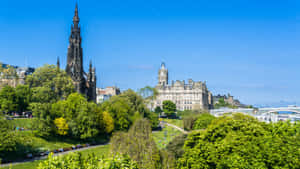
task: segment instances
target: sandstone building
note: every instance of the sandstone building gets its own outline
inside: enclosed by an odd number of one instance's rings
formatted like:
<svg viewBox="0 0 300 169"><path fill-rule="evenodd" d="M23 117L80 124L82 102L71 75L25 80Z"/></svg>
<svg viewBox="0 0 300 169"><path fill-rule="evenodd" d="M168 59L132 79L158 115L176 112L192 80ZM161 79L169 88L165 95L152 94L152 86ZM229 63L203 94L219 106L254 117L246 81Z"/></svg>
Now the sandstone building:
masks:
<svg viewBox="0 0 300 169"><path fill-rule="evenodd" d="M119 88L118 88L114 86L110 87L102 88L97 88L97 103L102 103L107 100L111 97L117 95L119 95L121 93Z"/></svg>
<svg viewBox="0 0 300 169"><path fill-rule="evenodd" d="M0 90L3 86L8 85L14 87L15 87L20 84L25 84L25 82L26 76L32 74L35 70L34 68L30 67L21 67L4 64L0 63L0 70L3 70L1 71L0 72Z"/></svg>
<svg viewBox="0 0 300 169"><path fill-rule="evenodd" d="M205 82L196 82L191 79L188 80L188 83L185 83L185 81L181 81L177 80L175 83L173 80L171 84L169 84L168 74L168 70L163 62L159 71L158 78L158 84L156 85L156 89L157 89L159 94L158 95L154 104L154 107L158 106L162 107L162 103L166 100L170 100L176 104L177 110L188 110L205 109L209 109L213 108L213 100L211 92L208 91L207 87Z"/></svg>
<svg viewBox="0 0 300 169"><path fill-rule="evenodd" d="M83 69L83 51L81 45L81 39L79 22L78 9L77 5L76 3L75 14L73 18L73 24L71 27L71 34L69 38L69 44L67 56L67 62L66 71L68 75L70 75L73 81L75 88L76 91L86 96L88 100L96 102L96 81L95 68L93 68L91 62L90 64L88 73L85 73Z"/></svg>

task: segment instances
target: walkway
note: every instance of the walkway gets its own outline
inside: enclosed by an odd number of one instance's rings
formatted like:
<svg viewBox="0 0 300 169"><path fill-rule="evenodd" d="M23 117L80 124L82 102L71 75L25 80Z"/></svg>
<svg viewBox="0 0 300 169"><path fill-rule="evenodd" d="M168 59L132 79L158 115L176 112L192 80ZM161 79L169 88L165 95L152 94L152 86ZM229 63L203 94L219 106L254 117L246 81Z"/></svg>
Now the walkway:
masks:
<svg viewBox="0 0 300 169"><path fill-rule="evenodd" d="M185 134L188 134L189 132L184 130L184 129L181 128L175 125L168 123L164 121L161 121L161 124L164 125L164 124L171 127L176 129L180 131Z"/></svg>
<svg viewBox="0 0 300 169"><path fill-rule="evenodd" d="M0 168L5 167L12 166L28 162L33 162L33 161L46 159L49 156L45 155L47 156L36 157L31 159L27 159L23 161L17 162L15 162L3 164L0 165ZM52 155L54 156L58 156L67 154L73 152L81 151L89 149L91 149L107 145L108 144L110 143L106 143L106 144L91 146L78 149L62 152L59 152Z"/></svg>

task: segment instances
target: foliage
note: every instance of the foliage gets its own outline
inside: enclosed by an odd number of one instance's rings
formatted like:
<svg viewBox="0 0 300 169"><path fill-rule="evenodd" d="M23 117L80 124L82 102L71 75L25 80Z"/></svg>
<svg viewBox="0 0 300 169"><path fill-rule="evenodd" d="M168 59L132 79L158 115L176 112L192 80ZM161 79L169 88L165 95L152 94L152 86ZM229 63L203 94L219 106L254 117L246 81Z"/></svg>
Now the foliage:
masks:
<svg viewBox="0 0 300 169"><path fill-rule="evenodd" d="M75 138L86 139L94 137L99 133L99 128L97 122L97 115L100 111L100 110L95 103L89 102L86 99L86 98L81 95L77 93L73 93L68 96L67 100L62 100L55 103L51 106L50 115L51 116L55 117L50 119L54 120L57 117L62 117L66 120L69 127L71 136Z"/></svg>
<svg viewBox="0 0 300 169"><path fill-rule="evenodd" d="M0 150L0 159L5 157L5 154L10 153L12 153L16 151L17 141L15 134L11 131L11 128L7 120L6 121L2 115L0 115Z"/></svg>
<svg viewBox="0 0 300 169"><path fill-rule="evenodd" d="M55 127L56 125L57 133L57 134L61 135L65 135L67 134L69 129L68 124L67 124L65 119L61 117L60 118L56 118L54 121Z"/></svg>
<svg viewBox="0 0 300 169"><path fill-rule="evenodd" d="M160 156L159 151L151 135L151 126L148 120L144 119L138 119L133 125L130 129L128 133L115 133L111 140L111 146L110 151L112 155L115 155L119 153L128 155L135 161L136 161L140 169L141 168L154 169L159 168L160 164Z"/></svg>
<svg viewBox="0 0 300 169"><path fill-rule="evenodd" d="M195 122L196 122L199 117L203 114L209 114L207 111L203 110L195 110L191 111L186 111L182 112L183 118L183 125L184 129L190 131L188 130L193 130ZM205 115L203 116L206 117Z"/></svg>
<svg viewBox="0 0 300 169"><path fill-rule="evenodd" d="M16 95L17 110L15 111L21 112L28 111L29 109L29 105L32 99L32 90L30 89L28 85L17 85L15 89Z"/></svg>
<svg viewBox="0 0 300 169"><path fill-rule="evenodd" d="M167 151L172 153L176 159L180 158L183 154L184 152L183 148L185 140L187 139L187 135L186 134L182 134L177 136L166 146L166 149Z"/></svg>
<svg viewBox="0 0 300 169"><path fill-rule="evenodd" d="M89 154L94 154L98 157L106 157L108 150L108 145L105 145L101 146L94 148L82 150L80 152L84 158L88 157ZM12 169L36 169L41 162L46 160L48 159L43 159L45 160L36 160L31 162L27 162L13 165ZM1 167L4 169L11 169L11 167L7 166L9 167ZM61 155L64 156L66 155Z"/></svg>
<svg viewBox="0 0 300 169"><path fill-rule="evenodd" d="M231 116L223 116L213 121L206 130L193 132L189 135L184 147L185 154L179 159L178 168L249 168L298 168L300 165L300 143L295 141L299 135L299 125L294 125L288 122L281 122L273 124L267 124L259 121L252 117L241 114L234 114Z"/></svg>
<svg viewBox="0 0 300 169"><path fill-rule="evenodd" d="M0 90L0 109L5 112L22 112L28 110L28 107L31 100L31 89L26 85L19 85L15 88L7 85Z"/></svg>
<svg viewBox="0 0 300 169"><path fill-rule="evenodd" d="M164 126L161 131L156 131L152 133L153 138L157 145L159 149L164 149L168 144L170 142L177 136L181 134L182 133L178 130L172 127L168 126Z"/></svg>
<svg viewBox="0 0 300 169"><path fill-rule="evenodd" d="M163 110L165 114L169 117L170 117L174 116L176 109L176 104L169 100L165 100L164 102L163 100Z"/></svg>
<svg viewBox="0 0 300 169"><path fill-rule="evenodd" d="M103 124L104 124L103 127L106 133L111 133L114 129L114 120L108 112L104 111L102 114Z"/></svg>
<svg viewBox="0 0 300 169"><path fill-rule="evenodd" d="M160 150L160 154L161 160L160 158L161 164L161 168L164 169L175 169L176 167L175 163L176 165L176 163L174 155L166 150L162 149L164 150Z"/></svg>
<svg viewBox="0 0 300 169"><path fill-rule="evenodd" d="M199 115L191 115L183 118L183 122L184 130L190 131L191 130L192 130L194 125L197 120Z"/></svg>
<svg viewBox="0 0 300 169"><path fill-rule="evenodd" d="M71 78L67 75L65 71L57 69L57 67L53 65L44 65L43 67L37 68L33 74L26 77L26 82L33 91L33 101L35 102L46 103L52 102L52 103L61 99L65 99L70 94L74 91L74 87Z"/></svg>
<svg viewBox="0 0 300 169"><path fill-rule="evenodd" d="M38 167L38 169L58 169L56 168L65 169L113 169L111 168L118 169L138 169L136 163L131 161L129 157L125 156L117 156L113 158L101 158L94 155L96 154L89 154L88 157L83 157L81 153L73 153L69 155L65 156L55 156L51 153L46 161L41 162Z"/></svg>
<svg viewBox="0 0 300 169"><path fill-rule="evenodd" d="M7 68L4 68L2 63L0 63L0 78L7 79L17 79L19 78L16 71L16 68L12 67L14 66L7 65Z"/></svg>
<svg viewBox="0 0 300 169"><path fill-rule="evenodd" d="M119 130L124 131L128 130L135 120L142 117L146 118L150 120L153 128L157 127L158 123L159 123L158 118L154 113L150 112L150 111L146 106L143 98L135 93L135 92L129 89L121 94L121 95L114 96L109 100L103 103L101 106L102 111L107 111L111 115L114 120L114 126L115 130Z"/></svg>
<svg viewBox="0 0 300 169"><path fill-rule="evenodd" d="M160 114L163 112L163 111L160 106L157 106L154 111L155 113Z"/></svg>
<svg viewBox="0 0 300 169"><path fill-rule="evenodd" d="M194 130L204 129L208 128L207 127L212 121L212 120L216 119L214 118L216 117L208 113L202 113L204 114L200 114L194 124L193 127Z"/></svg>
<svg viewBox="0 0 300 169"><path fill-rule="evenodd" d="M145 87L140 89L138 92L145 100L147 104L151 106L151 110L153 110L154 101L156 98L158 94L158 90L155 88L148 86Z"/></svg>
<svg viewBox="0 0 300 169"><path fill-rule="evenodd" d="M16 100L17 102L17 96L14 88L10 86L7 85L3 87L0 92L0 105L1 111L6 112L11 112L16 110L18 105L17 106Z"/></svg>
<svg viewBox="0 0 300 169"><path fill-rule="evenodd" d="M224 107L226 107L234 109L239 108L237 106L229 104L228 102L224 102L226 101L222 98L220 98L217 103L214 104L214 108L217 109Z"/></svg>

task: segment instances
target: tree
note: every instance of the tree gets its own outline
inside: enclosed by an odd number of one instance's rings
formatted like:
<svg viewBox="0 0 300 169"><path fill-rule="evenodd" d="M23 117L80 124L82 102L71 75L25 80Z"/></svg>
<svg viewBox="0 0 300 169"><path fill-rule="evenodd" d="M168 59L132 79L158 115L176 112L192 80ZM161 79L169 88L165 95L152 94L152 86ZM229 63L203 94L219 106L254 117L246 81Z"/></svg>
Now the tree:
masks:
<svg viewBox="0 0 300 169"><path fill-rule="evenodd" d="M107 133L111 133L114 129L114 120L108 112L104 111L102 114L102 120L104 131Z"/></svg>
<svg viewBox="0 0 300 169"><path fill-rule="evenodd" d="M180 158L184 153L183 147L184 145L184 143L187 138L187 134L183 134L176 136L171 142L170 141L166 147L166 150L171 153L173 154L176 159Z"/></svg>
<svg viewBox="0 0 300 169"><path fill-rule="evenodd" d="M164 102L163 100L163 110L165 114L169 117L174 116L174 114L176 110L176 104L169 100L165 100Z"/></svg>
<svg viewBox="0 0 300 169"><path fill-rule="evenodd" d="M193 127L194 130L205 129L209 126L208 125L212 122L212 120L216 119L214 118L216 117L208 113L202 113L204 114L200 114L194 124Z"/></svg>
<svg viewBox="0 0 300 169"><path fill-rule="evenodd" d="M212 121L206 130L197 131L190 133L185 143L183 156L178 161L178 168L189 168L193 169L200 168L299 168L300 164L300 150L299 152L300 143L295 141L297 138L297 125L293 125L288 122L282 122L274 124L267 124L259 121L252 117L241 114L234 114L230 116L224 116Z"/></svg>
<svg viewBox="0 0 300 169"><path fill-rule="evenodd" d="M0 152L0 162L2 157L2 159L5 158L9 153L13 153L16 151L18 142L17 143L17 139L15 133L11 131L11 128L7 120L5 120L3 115L1 113L0 116Z"/></svg>
<svg viewBox="0 0 300 169"><path fill-rule="evenodd" d="M18 106L17 103L17 96L14 88L10 86L6 85L0 91L0 107L1 111L5 112L9 112L16 111Z"/></svg>
<svg viewBox="0 0 300 169"><path fill-rule="evenodd" d="M56 125L57 133L57 134L61 135L64 136L62 135L67 135L69 129L68 124L67 124L65 119L61 117L60 118L56 118L54 121L55 127Z"/></svg>
<svg viewBox="0 0 300 169"><path fill-rule="evenodd" d="M17 111L19 112L23 112L29 110L29 105L31 101L32 95L32 91L29 87L28 85L18 85L15 89L16 95Z"/></svg>
<svg viewBox="0 0 300 169"><path fill-rule="evenodd" d="M135 113L131 110L129 100L123 97L115 96L114 96L108 101L103 103L101 106L103 110L109 112L112 117L114 120L114 126L116 130L119 130L124 131L128 129L133 122Z"/></svg>
<svg viewBox="0 0 300 169"><path fill-rule="evenodd" d="M50 112L51 116L53 120L57 117L62 117L66 120L69 127L71 136L82 139L87 139L95 137L99 132L99 128L96 120L94 119L97 119L97 114L98 114L100 110L95 103L91 102L88 102L86 98L83 96L77 93L72 93L74 94L70 94L66 100L62 100L57 102L57 103L52 104Z"/></svg>
<svg viewBox="0 0 300 169"><path fill-rule="evenodd" d="M119 153L122 154L127 154L135 161L136 161L139 167L140 168L155 169L160 167L160 156L159 151L151 135L152 131L151 130L151 125L148 120L144 119L138 119L130 129L128 133L116 133L112 138L110 151L112 155L115 155Z"/></svg>
<svg viewBox="0 0 300 169"><path fill-rule="evenodd" d="M68 95L74 92L74 88L73 83L71 79L66 73L65 71L57 69L57 67L53 65L44 65L43 67L37 68L33 74L26 77L26 82L33 91L33 94L34 102L52 103L62 99L66 99Z"/></svg>
<svg viewBox="0 0 300 169"><path fill-rule="evenodd" d="M153 109L154 101L156 98L158 94L158 90L155 88L149 87L151 86L147 86L145 87L140 89L138 93L145 99L146 103L150 105L152 107L150 108L152 112Z"/></svg>
<svg viewBox="0 0 300 169"><path fill-rule="evenodd" d="M157 106L154 111L156 114L161 114L163 112L160 106Z"/></svg>

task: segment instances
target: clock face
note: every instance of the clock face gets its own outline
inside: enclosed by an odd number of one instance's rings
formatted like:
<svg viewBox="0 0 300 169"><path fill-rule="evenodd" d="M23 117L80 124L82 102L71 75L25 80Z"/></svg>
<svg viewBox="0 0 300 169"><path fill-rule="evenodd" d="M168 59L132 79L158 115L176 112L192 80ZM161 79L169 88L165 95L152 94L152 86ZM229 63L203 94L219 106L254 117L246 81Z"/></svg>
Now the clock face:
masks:
<svg viewBox="0 0 300 169"><path fill-rule="evenodd" d="M160 75L163 76L164 74L163 70L162 72L161 70Z"/></svg>

